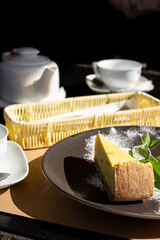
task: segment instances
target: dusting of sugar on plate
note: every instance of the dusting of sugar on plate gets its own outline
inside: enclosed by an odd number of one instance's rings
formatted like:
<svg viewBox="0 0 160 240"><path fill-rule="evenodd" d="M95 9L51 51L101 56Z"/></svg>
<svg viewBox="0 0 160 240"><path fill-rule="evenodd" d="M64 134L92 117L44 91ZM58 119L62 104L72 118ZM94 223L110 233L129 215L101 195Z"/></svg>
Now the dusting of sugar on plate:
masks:
<svg viewBox="0 0 160 240"><path fill-rule="evenodd" d="M85 139L85 150L86 150L84 154L84 159L92 161L94 160L94 153L95 139L97 135L97 134L92 136L88 139Z"/></svg>
<svg viewBox="0 0 160 240"><path fill-rule="evenodd" d="M138 130L140 129L136 127L132 127L131 129L124 130L123 133L122 133L115 128L116 127L111 127L109 130L108 134L103 133L103 131L99 130L98 133L101 133L111 141L115 144L121 148L125 151L128 152L131 147L134 147L132 146L133 142L133 138L137 137L138 136L141 138L143 134L144 134L147 130L149 134L155 134L157 133L155 129L153 128L148 128L144 126L142 128L141 126L141 131ZM96 133L95 135L91 135L89 138L85 139L85 148L84 159L93 161L94 159L94 153L95 139L97 135ZM160 136L156 138L160 138Z"/></svg>
<svg viewBox="0 0 160 240"><path fill-rule="evenodd" d="M104 190L103 184L99 177L97 172L96 171L94 175L88 175L86 179L87 183L97 188L101 191L105 191Z"/></svg>
<svg viewBox="0 0 160 240"><path fill-rule="evenodd" d="M121 148L125 151L128 152L130 148L130 144L129 144L131 140L129 142L128 138L132 139L133 135L131 137L132 131L129 131L123 132L123 137L122 134L118 131L115 129L117 128L111 127L108 134L102 133L102 134L106 137L111 141ZM85 139L85 148L84 159L93 161L94 159L94 153L95 139L97 135L96 133L95 135L91 135L89 138ZM137 136L137 133L135 133L134 137ZM99 133L101 133L100 129L98 132ZM124 134L125 132L126 134L126 135Z"/></svg>
<svg viewBox="0 0 160 240"><path fill-rule="evenodd" d="M154 196L151 197L146 200L148 205L150 206L154 213L160 215L160 190L156 188L154 190Z"/></svg>

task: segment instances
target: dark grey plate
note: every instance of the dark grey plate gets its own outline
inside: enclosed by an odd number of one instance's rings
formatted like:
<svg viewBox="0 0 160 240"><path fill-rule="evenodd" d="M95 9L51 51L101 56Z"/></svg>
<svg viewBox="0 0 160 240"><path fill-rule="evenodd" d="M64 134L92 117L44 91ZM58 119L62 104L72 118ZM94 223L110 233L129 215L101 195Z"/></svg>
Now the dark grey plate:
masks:
<svg viewBox="0 0 160 240"><path fill-rule="evenodd" d="M150 135L152 139L160 138L160 128L150 127L128 126L124 126L122 127L117 127L111 128L111 127L88 131L86 132L71 136L57 143L48 149L44 155L42 159L42 170L47 179L56 187L63 192L74 199L92 207L105 211L122 215L141 218L156 219L160 219L160 200L156 197L142 201L134 202L117 203L113 203L108 200L107 195L104 190L101 182L95 169L94 163L85 158L90 150L88 145L86 145L88 140L97 135L98 131L99 132L105 135L111 136L113 131L115 136L115 140L122 139L122 144L125 143L125 147L133 147L140 140L140 136L148 130ZM157 156L160 155L160 149L158 146L154 151L153 155Z"/></svg>

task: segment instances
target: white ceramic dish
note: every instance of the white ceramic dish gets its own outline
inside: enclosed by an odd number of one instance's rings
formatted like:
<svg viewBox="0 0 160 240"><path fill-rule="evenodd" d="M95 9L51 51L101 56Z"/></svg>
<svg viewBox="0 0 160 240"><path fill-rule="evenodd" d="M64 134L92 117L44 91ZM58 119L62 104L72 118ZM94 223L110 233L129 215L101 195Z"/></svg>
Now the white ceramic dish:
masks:
<svg viewBox="0 0 160 240"><path fill-rule="evenodd" d="M138 91L143 91L147 92L153 90L154 88L154 86L151 80L149 80L143 76L141 76L138 82L136 82L134 87L127 89L120 89L113 92L126 92L133 91L131 92ZM95 84L93 81L96 77L96 75L94 74L89 74L91 75L87 75L85 79L86 81L87 86L93 91L99 93L107 93L112 92L105 84L99 85Z"/></svg>
<svg viewBox="0 0 160 240"><path fill-rule="evenodd" d="M7 141L7 149L6 153L3 158L0 162L0 189L2 189L8 187L21 181L28 175L29 169L27 159L23 150L16 142L11 141ZM4 179L3 177L4 175Z"/></svg>

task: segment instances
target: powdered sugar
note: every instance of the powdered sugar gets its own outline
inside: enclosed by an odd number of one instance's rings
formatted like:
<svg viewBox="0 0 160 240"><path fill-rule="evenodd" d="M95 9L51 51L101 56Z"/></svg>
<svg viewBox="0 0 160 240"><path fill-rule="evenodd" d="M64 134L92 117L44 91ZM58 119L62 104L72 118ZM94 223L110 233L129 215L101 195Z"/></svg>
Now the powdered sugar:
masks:
<svg viewBox="0 0 160 240"><path fill-rule="evenodd" d="M91 160L91 162L94 158L94 153L95 139L97 135L97 134L92 136L88 139L85 139L85 150L86 150L84 154L84 159L89 160Z"/></svg>
<svg viewBox="0 0 160 240"><path fill-rule="evenodd" d="M107 134L102 131L104 130L99 130L98 133L101 133L111 141L121 148L127 152L128 152L131 147L133 147L133 139L139 136L139 140L142 136L147 130L149 134L154 135L156 134L157 138L156 136L157 139L160 138L156 133L157 133L155 129L153 128L148 128L144 126L138 128L133 126L132 128L129 128L125 130L122 132L121 131L117 131L116 127L111 127L107 130L109 130ZM85 139L85 148L84 159L89 160L93 160L94 158L94 153L95 139L97 135L96 133L95 135L91 135L89 138Z"/></svg>
<svg viewBox="0 0 160 240"><path fill-rule="evenodd" d="M154 213L160 215L160 190L156 188L154 190L154 196L149 198L149 199L146 200L147 204L150 206Z"/></svg>
<svg viewBox="0 0 160 240"><path fill-rule="evenodd" d="M95 172L95 175L88 175L86 179L87 183L91 185L92 185L97 188L101 191L104 191L103 184L101 180L100 180L97 172Z"/></svg>

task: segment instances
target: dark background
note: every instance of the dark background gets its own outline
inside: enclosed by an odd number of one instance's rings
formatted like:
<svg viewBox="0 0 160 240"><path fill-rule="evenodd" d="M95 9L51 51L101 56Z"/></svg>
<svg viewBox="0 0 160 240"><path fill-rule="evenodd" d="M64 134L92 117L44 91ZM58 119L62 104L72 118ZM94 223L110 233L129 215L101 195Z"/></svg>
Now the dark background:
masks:
<svg viewBox="0 0 160 240"><path fill-rule="evenodd" d="M128 20L123 14L116 11L106 0L102 2L98 1L89 2L85 1L39 1L36 3L25 1L21 1L20 4L6 2L1 8L0 18L1 22L0 54L4 51L10 51L15 48L20 47L34 47L39 49L42 55L47 55L53 60L57 62L60 66L72 63L91 63L92 61L110 58L123 58L132 59L147 63L148 67L156 70L160 70L160 62L159 58L160 54L160 13L155 13Z"/></svg>
<svg viewBox="0 0 160 240"><path fill-rule="evenodd" d="M60 77L62 85L64 86L68 97L75 96L94 94L87 86L84 79L86 75L92 72L91 67L85 67L90 65L92 61L110 58L124 58L136 60L147 63L149 69L160 70L160 13L155 13L128 20L123 14L116 11L106 1L73 1L40 1L36 2L24 1L19 2L15 1L6 1L0 4L0 55L5 51L10 51L15 48L24 47L34 47L39 49L42 55L46 55L53 60L56 61L60 68ZM16 216L1 213L0 220L0 226L1 230L13 232L28 236L37 236L38 239L49 236L60 233L71 236L87 236L85 231L85 235L77 234L76 230L71 230L66 227L66 230L60 226L56 227L55 225L34 220L20 218ZM159 98L160 75L156 74L153 79L155 87L153 91L149 92L152 95ZM0 122L4 124L3 113L3 109L0 109ZM77 67L71 68L71 65L78 63L83 63L83 67ZM94 232L91 237L96 237ZM103 237L97 236L98 240Z"/></svg>

